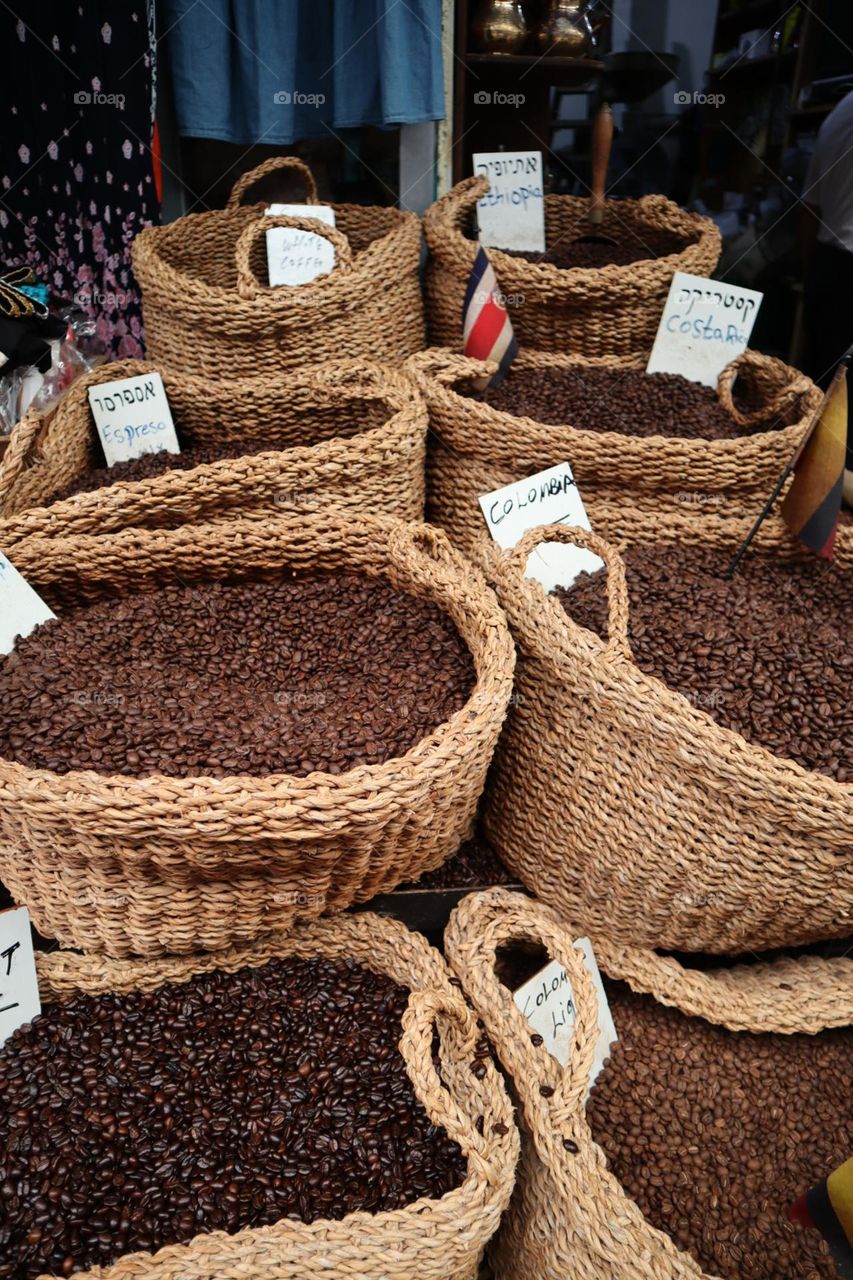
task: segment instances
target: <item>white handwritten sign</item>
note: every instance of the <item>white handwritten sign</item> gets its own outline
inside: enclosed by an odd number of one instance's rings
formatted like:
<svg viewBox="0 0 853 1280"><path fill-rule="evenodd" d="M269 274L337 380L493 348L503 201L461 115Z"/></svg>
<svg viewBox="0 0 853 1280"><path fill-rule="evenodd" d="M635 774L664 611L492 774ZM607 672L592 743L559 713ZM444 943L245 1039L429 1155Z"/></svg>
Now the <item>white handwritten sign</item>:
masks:
<svg viewBox="0 0 853 1280"><path fill-rule="evenodd" d="M760 292L680 272L675 272L647 367L649 373L661 372L679 374L692 381L715 388L722 369L746 349L763 296Z"/></svg>
<svg viewBox="0 0 853 1280"><path fill-rule="evenodd" d="M576 1018L576 1013L573 990L566 971L558 961L553 961L514 992L514 1000L534 1031L541 1036L548 1051L565 1067L569 1062ZM581 950L591 978L597 1001L599 1033L589 1080L591 1087L607 1059L617 1035L590 938L580 938L574 942L574 947Z"/></svg>
<svg viewBox="0 0 853 1280"><path fill-rule="evenodd" d="M481 497L479 502L491 536L504 550L513 547L527 530L545 524L560 523L589 530L591 526L569 463L565 462ZM540 581L549 592L556 586L568 587L581 572L593 573L604 567L601 559L590 551L567 544L542 543L532 552L525 575Z"/></svg>
<svg viewBox="0 0 853 1280"><path fill-rule="evenodd" d="M41 1008L32 942L29 914L25 907L0 913L0 1047L17 1028L30 1022L41 1013Z"/></svg>
<svg viewBox="0 0 853 1280"><path fill-rule="evenodd" d="M56 616L4 555L0 552L0 654L12 653L17 637L27 637L38 626Z"/></svg>
<svg viewBox="0 0 853 1280"><path fill-rule="evenodd" d="M88 398L108 466L152 453L165 451L176 454L181 452L162 378L159 373L146 373L123 379L100 383L88 389Z"/></svg>
<svg viewBox="0 0 853 1280"><path fill-rule="evenodd" d="M275 227L266 232L269 285L274 286L286 285L293 286L309 283L319 275L331 272L335 265L335 248L325 237L297 228ZM316 219L330 226L335 227L335 211L328 205L272 204L264 211L268 215L281 215Z"/></svg>
<svg viewBox="0 0 853 1280"><path fill-rule="evenodd" d="M526 152L508 152L474 153L473 158L474 175L488 177L491 188L477 204L479 239L483 246L511 250L545 252L544 196L542 154L539 150Z"/></svg>

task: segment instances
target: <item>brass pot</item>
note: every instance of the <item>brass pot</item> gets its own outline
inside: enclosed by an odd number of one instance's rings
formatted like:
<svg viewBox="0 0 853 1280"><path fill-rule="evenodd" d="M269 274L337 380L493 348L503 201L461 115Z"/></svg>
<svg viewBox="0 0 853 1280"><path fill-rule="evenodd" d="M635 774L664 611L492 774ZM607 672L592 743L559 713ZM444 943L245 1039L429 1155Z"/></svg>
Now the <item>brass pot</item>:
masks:
<svg viewBox="0 0 853 1280"><path fill-rule="evenodd" d="M592 46L592 30L587 13L589 0L548 0L547 13L534 35L538 53L556 56L583 58L588 55Z"/></svg>
<svg viewBox="0 0 853 1280"><path fill-rule="evenodd" d="M482 0L471 26L471 36L474 46L478 51L494 53L512 53L520 51L527 37L528 31L519 0Z"/></svg>

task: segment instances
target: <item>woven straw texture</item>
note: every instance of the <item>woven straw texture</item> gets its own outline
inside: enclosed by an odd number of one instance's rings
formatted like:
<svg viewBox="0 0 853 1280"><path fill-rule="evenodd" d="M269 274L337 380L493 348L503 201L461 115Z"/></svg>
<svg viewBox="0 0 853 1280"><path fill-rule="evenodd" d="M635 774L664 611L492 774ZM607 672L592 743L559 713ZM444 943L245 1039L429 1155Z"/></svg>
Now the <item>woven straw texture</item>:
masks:
<svg viewBox="0 0 853 1280"><path fill-rule="evenodd" d="M719 953L790 946L853 933L853 786L805 769L749 742L633 663L628 641L628 601L623 561L611 545L585 531L552 525L527 533L512 552L502 554L483 543L487 572L508 615L518 651L515 695L491 774L484 820L488 837L504 863L538 896L565 912L569 903L590 934L606 934L626 944ZM542 540L590 547L606 560L610 632L607 641L576 625L536 581L523 577L528 553ZM680 527L637 517L630 542L672 544L675 564L680 541L718 547L725 565L751 522L711 526L683 521ZM762 527L755 553L790 558L807 557L777 518ZM836 560L845 567L853 563L853 530L840 531Z"/></svg>
<svg viewBox="0 0 853 1280"><path fill-rule="evenodd" d="M65 944L114 956L172 954L218 949L372 897L441 865L471 833L474 815L511 693L514 653L504 616L480 574L454 551L439 530L376 517L350 521L332 516L264 517L163 531L126 530L107 537L26 538L15 549L15 565L57 613L76 603L148 589L167 578L184 582L252 580L262 574L346 568L383 578L400 588L433 601L454 621L472 656L477 681L470 698L456 714L400 758L334 775L195 778L104 776L88 770L61 775L0 760L0 877L18 902L26 903L40 932Z"/></svg>
<svg viewBox="0 0 853 1280"><path fill-rule="evenodd" d="M658 251L662 235L680 241L680 250L658 258L651 257L623 266L563 269L546 262L533 263L493 248L487 250L502 293L512 298L511 319L519 345L551 352L577 351L589 356L649 353L675 270L709 277L717 265L721 247L720 232L711 220L686 212L660 195L633 200L607 201L601 233L617 241L627 236L649 247L650 254ZM463 302L478 246L474 231L475 204L488 190L488 179L480 177L464 180L436 202L424 215L424 231L430 253L426 279L427 318L430 341L438 346L460 346ZM550 249L568 244L588 232L588 199L554 195L545 197L546 246Z"/></svg>
<svg viewBox="0 0 853 1280"><path fill-rule="evenodd" d="M700 1280L705 1275L692 1258L678 1250L668 1236L652 1227L612 1174L586 1123L584 1101L598 1032L595 994L580 952L574 949L572 939L582 935L545 906L500 888L465 898L453 914L445 936L445 952L484 1025L518 1094L522 1147L516 1191L498 1237L488 1252L498 1280ZM672 959L594 939L598 964L609 977L626 980L634 991L649 994L683 1012L735 1030L814 1033L853 1022L853 960L798 959L707 973L685 970ZM577 1018L570 1062L564 1070L544 1046L533 1046L529 1026L495 971L496 950L515 941L540 944L565 967L572 985ZM550 1086L554 1096L542 1096L541 1086Z"/></svg>
<svg viewBox="0 0 853 1280"><path fill-rule="evenodd" d="M396 364L425 345L423 310L419 273L421 230L418 216L394 208L335 204L336 229L315 219L264 216L266 204L240 205L240 199L255 182L277 169L298 171L305 178L309 203L317 201L313 178L303 162L292 156L268 160L237 183L227 209L188 215L164 226L143 229L133 241L133 269L141 288L147 352L152 360L177 370L219 379L256 377L266 369L293 369L338 358L344 353ZM336 256L335 270L304 286L268 286L264 232L276 225L308 230L333 242Z"/></svg>
<svg viewBox="0 0 853 1280"><path fill-rule="evenodd" d="M104 365L77 381L55 407L43 414L27 413L15 429L0 465L0 545L7 548L29 535L111 532L127 526L168 527L265 509L273 512L318 510L331 506L343 514L385 513L406 520L423 519L426 408L418 392L400 372L366 361L348 360L296 373L217 384L199 377L161 370L149 362L128 361ZM139 481L121 481L95 492L78 494L46 508L45 504L103 461L88 401L88 390L104 382L161 371L179 435L186 446L269 439L269 452L217 461Z"/></svg>
<svg viewBox="0 0 853 1280"><path fill-rule="evenodd" d="M603 528L596 515L605 504L655 512L718 514L736 509L758 511L789 461L822 397L818 388L803 375L775 359L749 351L731 363L721 374L717 396L746 433L758 422L780 423L777 429L763 429L736 439L718 441L658 436L644 438L546 423L500 411L456 389L494 367L439 348L414 355L406 366L427 400L430 424L427 493L430 519L442 526L457 546L468 554L485 530L478 497L568 460L596 528ZM645 360L557 356L523 351L515 363L519 370L577 367L644 368ZM732 400L732 385L738 377L738 404ZM609 407L603 400L600 413L606 422Z"/></svg>
<svg viewBox="0 0 853 1280"><path fill-rule="evenodd" d="M206 957L140 963L58 954L38 957L40 990L45 1001L67 998L81 991L90 994L152 990L167 982L183 982L212 968L229 972L262 965L278 955L351 959L411 989L400 1046L414 1090L434 1122L459 1143L468 1164L463 1185L437 1200L422 1198L403 1209L376 1214L354 1213L339 1221L318 1220L309 1225L288 1221L231 1235L220 1231L197 1236L188 1246L169 1246L154 1254L129 1254L112 1266L79 1273L80 1280L296 1280L317 1275L336 1280L475 1280L483 1247L496 1230L512 1191L519 1141L504 1083L489 1059L485 1079L478 1081L470 1069L478 1034L475 1020L451 985L446 965L426 940L395 922L368 914L308 924L292 935ZM433 1037L436 1026L441 1035L441 1077L433 1064ZM483 1116L482 1134L476 1121Z"/></svg>

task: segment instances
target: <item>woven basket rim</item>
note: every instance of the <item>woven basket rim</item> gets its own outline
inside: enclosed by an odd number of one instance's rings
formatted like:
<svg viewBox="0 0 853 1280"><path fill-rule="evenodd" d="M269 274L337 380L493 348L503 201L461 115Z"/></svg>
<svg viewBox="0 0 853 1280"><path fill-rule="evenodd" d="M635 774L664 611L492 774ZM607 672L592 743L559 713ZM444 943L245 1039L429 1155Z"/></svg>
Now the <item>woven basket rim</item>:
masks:
<svg viewBox="0 0 853 1280"><path fill-rule="evenodd" d="M688 462L693 454L704 459L737 457L744 452L761 452L770 441L790 446L792 454L806 428L810 414L822 395L816 386L809 412L795 423L759 431L746 431L734 438L719 440L670 435L633 436L613 430L593 430L568 423L546 424L528 416L498 409L484 401L471 399L458 390L458 384L473 375L463 372L450 383L439 379L428 369L422 369L419 362L431 356L435 364L443 356L444 368L452 365L455 353L446 348L432 347L409 358L406 364L415 370L427 400L445 398L456 410L470 417L476 405L476 416L493 429L511 433L516 430L542 432L559 432L567 437L567 442L600 442L601 451L618 446L620 450L631 449L644 453L678 445ZM552 354L523 349L513 363L521 369L542 369L541 356L546 355L548 367L576 367L630 369L641 371L641 357L587 357L577 353ZM495 457L488 442L472 421L470 446L463 455L492 463ZM439 444L445 447L440 435L432 431ZM456 443L451 452L460 453Z"/></svg>
<svg viewBox="0 0 853 1280"><path fill-rule="evenodd" d="M657 258L642 259L630 264L608 264L601 267L560 268L551 263L533 263L491 247L487 251L498 278L503 280L528 278L537 288L569 294L576 290L598 294L607 292L613 287L630 282L640 287L649 276L667 275L683 268L683 259L688 250L704 248L711 241L720 242L720 231L711 219L688 211L661 195L646 195L641 197L612 200L607 202L634 216L648 213L655 209L667 215L674 233L684 235L687 241L679 251ZM438 199L424 214L424 232L431 253L440 263L447 248L462 255L472 265L479 247L478 241L469 239L461 229L463 219L488 187L488 179L475 177L463 180ZM546 207L557 202L576 204L580 208L588 208L588 198L565 195L545 195Z"/></svg>
<svg viewBox="0 0 853 1280"><path fill-rule="evenodd" d="M357 518L340 516L337 522L342 535L365 529L373 535L374 546L387 552L390 538L408 539L411 547L424 538L438 548L455 576L451 587L445 582L438 605L449 615L448 606L464 604L467 585L476 591L481 613L485 612L490 622L475 653L476 627L456 627L471 656L477 680L463 706L405 753L380 764L361 765L338 775L317 770L303 777L284 773L258 775L232 774L219 778L203 774L181 777L155 774L138 777L74 769L62 774L0 758L0 790L9 786L68 804L73 796L89 810L135 800L156 804L164 787L172 793L167 806L204 807L252 791L254 798L280 802L320 791L328 799L351 792L355 786L374 794L385 780L401 779L444 757L444 739L459 735L482 713L476 708L508 702L514 667L514 649L503 611L480 570L454 551L443 532L427 524L405 523L391 517L363 515ZM112 553L134 544L168 561L168 553L213 535L238 537L262 528L269 537L276 531L287 538L281 563L287 565L287 549L324 526L326 518L309 513L299 517L244 516L169 530L125 529L110 535L74 534L66 538L30 537L17 544L16 559L20 565L22 548L42 564L59 550L109 543ZM316 564L322 566L327 551L318 549ZM367 575L385 577L383 571ZM237 831L227 838L240 838Z"/></svg>
<svg viewBox="0 0 853 1280"><path fill-rule="evenodd" d="M257 967L276 957L307 954L324 956L323 946L341 945L342 938L359 954L346 955L363 967L388 975L388 954L391 949L397 957L414 948L423 967L423 977L417 972L414 958L405 964L411 975L411 991L438 991L462 1003L461 994L450 985L451 972L438 951L420 934L396 920L365 911L331 919L301 923L288 932L278 932L256 942L236 945L223 951L192 956L118 960L98 955L83 955L60 951L36 957L41 981L57 970L65 987L76 970L135 970L145 990L189 979L195 973L209 972L221 964L245 961L239 967ZM140 1267L183 1250L193 1254L204 1241L219 1241L230 1250L237 1250L242 1236L248 1249L254 1242L272 1238L278 1248L298 1248L300 1244L369 1225L375 1228L398 1221L401 1214L416 1215L440 1205L449 1220L463 1204L482 1204L501 1199L501 1187L490 1184L465 1152L466 1174L459 1186L439 1197L421 1197L400 1209L372 1213L362 1209L339 1219L317 1219L310 1224L283 1218L267 1226L243 1229L235 1233L215 1231L197 1233L188 1244L167 1244L155 1253L140 1251L124 1254L109 1266L79 1273L84 1280L138 1280ZM499 1071L487 1063L492 1100L505 1114L506 1132L488 1135L504 1173L515 1165L519 1139L511 1117L511 1105ZM152 969L178 969L184 976L164 976L152 986L149 979ZM412 1080L412 1089L424 1109L428 1107ZM435 971L435 986L426 976L427 968ZM56 1273L41 1275L37 1280L56 1280Z"/></svg>
<svg viewBox="0 0 853 1280"><path fill-rule="evenodd" d="M511 587L522 594L529 613L544 609L551 623L549 641L560 646L562 660L578 664L578 645L569 627L573 626L584 633L583 641L601 669L606 670L617 699L628 682L638 703L655 705L656 720L671 725L674 737L683 737L686 727L690 732L692 750L707 748L720 760L734 755L739 771L749 770L757 784L767 784L769 774L776 785L794 787L804 802L814 804L817 796L829 807L834 819L849 822L853 837L853 780L844 783L774 753L760 743L752 743L736 731L720 725L706 710L693 704L684 694L670 688L662 679L643 671L634 661L608 654L605 640L568 619L560 604L531 579L517 576L495 544L481 536L477 560L485 566L489 581L497 586L499 600L508 613L514 636L522 613L509 598ZM599 539L614 557L627 545L647 545L659 542L678 547L681 529L692 517L674 517L661 524L652 516L643 522L644 533L635 528L629 538L623 538L616 544ZM763 542L752 543L751 553L771 556L783 546L792 552L788 559L810 560L809 550L794 542L779 516L767 518ZM708 543L732 554L751 528L752 519L704 526ZM839 529L835 547L848 554L853 568L853 527ZM522 656L526 639L515 639ZM734 543L727 541L736 530L738 537Z"/></svg>

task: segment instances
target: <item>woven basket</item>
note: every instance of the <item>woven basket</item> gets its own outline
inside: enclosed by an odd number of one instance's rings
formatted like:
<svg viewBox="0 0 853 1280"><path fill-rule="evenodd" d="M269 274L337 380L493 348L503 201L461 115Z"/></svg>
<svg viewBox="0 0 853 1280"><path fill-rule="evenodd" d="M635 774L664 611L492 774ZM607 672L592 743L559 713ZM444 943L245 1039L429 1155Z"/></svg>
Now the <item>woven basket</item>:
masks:
<svg viewBox="0 0 853 1280"><path fill-rule="evenodd" d="M573 948L574 930L547 907L501 888L465 898L454 912L445 935L445 953L481 1019L518 1096L522 1146L516 1191L499 1236L489 1251L497 1280L703 1280L705 1273L663 1233L652 1227L610 1172L586 1122L584 1102L598 1032L596 998L580 953ZM610 978L625 980L635 992L653 995L659 1002L731 1030L812 1034L853 1023L853 961L804 958L702 973L683 969L675 959L594 939L598 964ZM539 944L568 971L577 1015L570 1062L564 1070L544 1046L533 1046L529 1025L495 972L496 950L515 941ZM543 1096L542 1087L549 1087L554 1096Z"/></svg>
<svg viewBox="0 0 853 1280"><path fill-rule="evenodd" d="M288 375L218 384L192 375L161 371L182 444L197 445L269 439L269 452L225 459L139 481L121 481L95 492L76 494L47 508L45 504L103 461L88 401L88 389L101 383L159 370L149 362L129 361L104 365L74 383L66 395L44 415L29 412L18 424L0 464L0 546L7 548L30 534L106 533L128 526L169 527L258 510L315 510L331 506L352 517L373 511L409 520L423 519L426 409L418 393L400 372L370 362L346 360Z"/></svg>
<svg viewBox="0 0 853 1280"><path fill-rule="evenodd" d="M294 156L270 159L237 181L226 210L187 215L165 226L142 229L133 242L133 269L141 288L147 352L151 360L176 370L218 379L263 377L265 370L293 369L338 358L343 354L396 363L424 346L424 323L419 271L421 231L417 215L390 208L335 204L336 229L314 219L265 216L266 203L242 206L239 200L254 183L274 170L294 169L305 178L309 203L317 202L316 186L308 168ZM304 286L268 286L264 232L275 226L299 227L330 240L336 251L336 269Z"/></svg>
<svg viewBox="0 0 853 1280"><path fill-rule="evenodd" d="M575 351L590 355L649 353L675 271L709 277L717 265L721 248L720 232L711 220L686 212L660 195L633 200L608 201L600 233L618 240L628 234L641 240L653 251L662 234L678 239L681 251L620 266L562 269L546 262L533 263L496 249L487 249L501 292L511 300L510 315L519 345L551 352ZM424 217L424 231L430 253L426 279L427 318L431 343L455 347L461 343L464 296L478 247L474 229L475 204L488 190L487 178L467 178L433 204ZM545 197L546 246L567 245L588 231L588 199L554 195Z"/></svg>
<svg viewBox="0 0 853 1280"><path fill-rule="evenodd" d="M544 423L498 410L456 389L493 367L440 348L413 355L406 367L425 397L429 409L428 504L431 519L443 527L455 544L468 553L487 530L478 503L479 496L568 460L596 528L602 525L593 516L604 504L657 512L720 514L738 509L759 511L794 452L823 396L808 378L775 359L748 350L722 372L717 392L721 403L744 431L743 438L717 441L659 436L645 438ZM514 366L521 370L577 367L644 368L644 359L594 359L521 352ZM750 433L758 422L788 422L796 414L796 423ZM737 377L738 405L731 395ZM602 404L602 419L607 420L607 404Z"/></svg>
<svg viewBox="0 0 853 1280"><path fill-rule="evenodd" d="M529 532L510 553L500 553L483 544L488 574L508 615L518 651L515 694L492 772L484 815L485 830L500 859L538 896L563 911L570 902L593 936L604 933L626 944L718 953L791 946L853 933L853 784L841 783L782 758L717 724L709 714L633 664L628 641L628 601L623 562L611 545L584 531L553 525ZM590 547L608 566L609 637L606 641L574 623L536 581L523 577L529 551L543 540ZM710 530L699 522L679 528L637 518L630 542L717 546L724 564L748 531L749 521ZM755 547L760 554L807 558L777 518L766 523ZM853 529L839 534L836 556L841 566L853 565Z"/></svg>
<svg viewBox="0 0 853 1280"><path fill-rule="evenodd" d="M233 520L169 531L126 530L107 537L27 538L15 548L14 565L59 614L67 606L151 588L167 575L182 582L250 580L264 573L348 569L376 576L435 603L452 619L472 655L477 682L467 703L401 758L333 774L208 777L131 777L83 771L58 774L0 760L0 877L17 901L28 906L39 931L68 945L115 956L173 954L218 949L371 898L442 864L471 833L474 814L511 693L514 653L504 617L481 575L453 551L439 530L376 517L358 521L319 516Z"/></svg>
<svg viewBox="0 0 853 1280"><path fill-rule="evenodd" d="M470 1070L478 1035L475 1020L452 987L445 963L421 936L386 918L365 914L304 926L291 936L202 958L127 963L58 953L38 958L39 982L43 1001L112 992L149 991L214 969L232 973L284 956L350 959L411 989L400 1046L414 1090L433 1121L460 1145L468 1166L464 1183L438 1200L422 1198L402 1209L374 1214L359 1211L337 1221L319 1220L309 1225L288 1220L231 1235L220 1231L196 1236L188 1246L170 1245L157 1252L127 1255L111 1266L78 1273L80 1280L246 1280L250 1277L293 1280L321 1274L331 1280L475 1280L484 1246L496 1230L512 1190L519 1141L505 1087L490 1059L482 1081ZM433 1064L433 1038L436 1025L441 1033L441 1076Z"/></svg>

